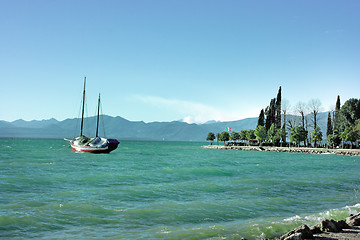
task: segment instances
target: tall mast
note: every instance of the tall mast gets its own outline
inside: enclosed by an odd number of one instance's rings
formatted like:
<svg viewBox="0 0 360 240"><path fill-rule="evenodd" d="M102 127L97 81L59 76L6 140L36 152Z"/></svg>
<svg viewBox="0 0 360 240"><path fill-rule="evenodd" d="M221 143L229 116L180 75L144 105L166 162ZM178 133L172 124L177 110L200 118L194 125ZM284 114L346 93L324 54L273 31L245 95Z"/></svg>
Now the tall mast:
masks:
<svg viewBox="0 0 360 240"><path fill-rule="evenodd" d="M98 105L97 120L96 133L96 137L98 137L98 131L99 123L99 119L100 105L100 94L99 92Z"/></svg>
<svg viewBox="0 0 360 240"><path fill-rule="evenodd" d="M83 95L82 114L81 125L81 129L80 136L83 136L83 130L84 120L84 116L85 100L85 93L86 81L86 77L84 77L84 86Z"/></svg>

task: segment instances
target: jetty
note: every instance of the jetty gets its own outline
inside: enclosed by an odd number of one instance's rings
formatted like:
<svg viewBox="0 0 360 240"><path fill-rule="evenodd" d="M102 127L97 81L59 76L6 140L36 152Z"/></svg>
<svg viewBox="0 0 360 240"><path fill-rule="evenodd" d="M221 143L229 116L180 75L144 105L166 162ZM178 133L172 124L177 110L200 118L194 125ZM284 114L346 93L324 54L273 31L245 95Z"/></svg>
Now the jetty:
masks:
<svg viewBox="0 0 360 240"><path fill-rule="evenodd" d="M222 145L204 145L203 148L209 149L230 150L253 151L277 152L299 153L320 154L331 154L349 156L360 156L360 149L345 149L339 148L335 149L321 148L297 147L281 147L259 146L250 146Z"/></svg>
<svg viewBox="0 0 360 240"><path fill-rule="evenodd" d="M279 238L274 239L281 240L300 240L304 239L325 240L360 240L360 213L356 214L352 214L344 220L340 220L336 221L332 219L326 219L321 221L317 224L311 227L304 224L298 227L283 235Z"/></svg>

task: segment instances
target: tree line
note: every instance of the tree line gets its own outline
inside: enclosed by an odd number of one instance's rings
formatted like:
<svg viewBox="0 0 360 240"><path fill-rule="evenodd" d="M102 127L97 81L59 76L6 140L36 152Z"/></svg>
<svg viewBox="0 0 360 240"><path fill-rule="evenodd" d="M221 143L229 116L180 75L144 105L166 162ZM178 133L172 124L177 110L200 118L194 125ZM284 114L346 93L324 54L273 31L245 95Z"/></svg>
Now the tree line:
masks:
<svg viewBox="0 0 360 240"><path fill-rule="evenodd" d="M239 132L230 132L224 131L217 134L210 132L205 140L213 142L216 139L223 142L232 141L235 143L239 140L244 141L249 144L264 146L284 146L297 145L295 146L317 147L326 145L327 147L334 148L341 146L350 148L359 147L358 141L360 138L360 99L352 98L348 100L341 106L340 100L340 96L337 96L335 108L328 113L326 135L325 137L322 130L318 124L319 120L319 114L322 109L321 101L317 99L311 99L308 103L298 102L295 106L291 108L287 100L282 100L281 95L281 86L279 89L276 98L271 99L269 105L260 111L257 126L254 130L243 130ZM323 140L326 140L324 145Z"/></svg>

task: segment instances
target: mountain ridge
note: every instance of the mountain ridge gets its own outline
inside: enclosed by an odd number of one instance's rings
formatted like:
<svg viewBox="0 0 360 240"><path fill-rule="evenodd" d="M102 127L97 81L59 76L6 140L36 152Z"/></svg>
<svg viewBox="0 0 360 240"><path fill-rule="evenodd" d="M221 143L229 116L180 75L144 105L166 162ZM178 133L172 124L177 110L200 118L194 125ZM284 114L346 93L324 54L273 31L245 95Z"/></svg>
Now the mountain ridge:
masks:
<svg viewBox="0 0 360 240"><path fill-rule="evenodd" d="M142 121L130 121L119 116L114 117L106 115L101 115L101 122L105 122L105 132L104 125L100 123L99 131L100 135L110 138L116 138L122 140L144 140L167 141L204 141L209 132L219 133L226 130L228 126L234 131L238 132L242 130L251 129L255 129L257 124L258 117L241 119L241 120L221 122L215 121L209 121L203 124L187 123L182 121L160 122L152 122L146 123ZM60 121L52 118L47 120L37 120L27 121L20 119L10 122L4 121L0 121L0 137L31 138L72 138L79 135L80 129L80 118L71 118ZM84 118L85 129L84 134L91 137L95 134L96 116ZM324 135L326 128L327 112L323 112L319 121L319 125Z"/></svg>

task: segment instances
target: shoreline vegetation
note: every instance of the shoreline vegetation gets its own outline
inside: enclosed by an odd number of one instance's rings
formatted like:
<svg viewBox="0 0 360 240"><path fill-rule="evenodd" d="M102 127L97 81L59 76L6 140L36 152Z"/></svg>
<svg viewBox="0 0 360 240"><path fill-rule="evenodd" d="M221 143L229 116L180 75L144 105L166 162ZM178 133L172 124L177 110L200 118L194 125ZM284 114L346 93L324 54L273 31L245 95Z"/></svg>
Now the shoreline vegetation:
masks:
<svg viewBox="0 0 360 240"><path fill-rule="evenodd" d="M340 149L342 148L336 149L321 148L301 147L284 147L262 146L245 146L223 145L204 145L203 148L208 149L230 150L253 151L279 152L298 153L321 154L331 154L347 156L360 156L360 150L358 149Z"/></svg>
<svg viewBox="0 0 360 240"><path fill-rule="evenodd" d="M337 153L342 154L352 153L352 151L346 151L338 150L339 148L344 149L359 149L360 135L360 99L350 98L341 106L339 94L337 97L335 108L328 113L326 131L320 127L319 123L321 116L320 112L322 111L321 101L317 99L312 99L307 103L299 102L291 109L287 100L281 97L281 87L280 85L276 98L271 99L270 103L265 109L261 109L258 119L257 127L254 129L244 129L240 131L233 131L229 125L224 132L219 133L209 132L205 140L213 142L216 138L218 142L224 142L225 146L227 141L233 141L227 144L238 145L238 140L245 141L247 145L256 146L261 150L266 146L280 147L289 143L289 145L305 148L299 152L316 152L323 153L324 150L307 150L306 148L318 148L322 149L323 147L337 149L333 151L325 151L325 153ZM285 151L295 151L293 149Z"/></svg>

